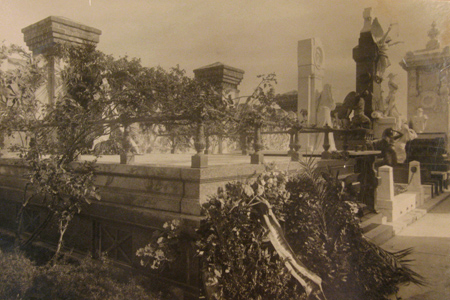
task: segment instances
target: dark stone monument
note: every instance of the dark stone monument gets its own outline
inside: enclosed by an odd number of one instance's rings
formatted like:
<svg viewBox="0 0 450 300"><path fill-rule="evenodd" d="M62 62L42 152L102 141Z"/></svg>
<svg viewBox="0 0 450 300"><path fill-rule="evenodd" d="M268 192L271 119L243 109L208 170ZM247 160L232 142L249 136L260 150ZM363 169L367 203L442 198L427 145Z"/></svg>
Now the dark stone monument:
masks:
<svg viewBox="0 0 450 300"><path fill-rule="evenodd" d="M372 33L372 25L371 8L366 8L363 14L364 22L364 26L360 33L359 42L357 46L353 50L353 58L356 63L356 92L361 95L366 91L368 91L364 97L365 105L364 112L367 117L371 118L374 107L373 105L376 99L381 99L381 84L382 78L376 75L378 74L377 66L380 56L379 48Z"/></svg>

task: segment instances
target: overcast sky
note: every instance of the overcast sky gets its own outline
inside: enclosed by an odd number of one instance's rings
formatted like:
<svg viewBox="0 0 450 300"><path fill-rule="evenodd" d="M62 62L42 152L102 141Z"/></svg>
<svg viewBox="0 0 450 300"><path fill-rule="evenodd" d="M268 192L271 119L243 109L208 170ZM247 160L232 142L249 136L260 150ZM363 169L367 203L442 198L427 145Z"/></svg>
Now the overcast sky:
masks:
<svg viewBox="0 0 450 300"><path fill-rule="evenodd" d="M257 75L275 72L278 78L277 93L282 93L297 89L297 41L312 37L321 38L324 47L326 75L325 82L331 84L336 101L341 102L347 93L355 89L355 64L352 58L352 48L356 46L363 23L362 13L365 7L373 7L372 17L377 17L385 30L392 23L397 23L391 35L394 40L400 40L405 42L390 48L389 53L392 65L386 72L396 73L400 88L398 95L400 110L405 114L406 84L406 73L398 64L407 51L423 49L428 40L427 33L434 20L441 31L439 38L442 45L450 45L450 2L431 0L281 0L274 1L258 0L0 0L0 40L25 46L21 29L51 15L62 16L103 31L98 48L108 54L141 58L144 65L168 68L178 65L187 71L188 76L193 76L192 70L218 61L245 70L244 79L240 87L241 95L248 95L258 83Z"/></svg>

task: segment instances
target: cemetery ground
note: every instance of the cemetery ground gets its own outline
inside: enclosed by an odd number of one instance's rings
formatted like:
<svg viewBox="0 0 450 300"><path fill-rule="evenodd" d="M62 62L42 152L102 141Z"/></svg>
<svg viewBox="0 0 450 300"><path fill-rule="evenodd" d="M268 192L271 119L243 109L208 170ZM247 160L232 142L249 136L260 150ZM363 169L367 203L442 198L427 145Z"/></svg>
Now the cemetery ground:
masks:
<svg viewBox="0 0 450 300"><path fill-rule="evenodd" d="M414 250L411 256L413 269L424 277L428 285L420 287L415 285L402 286L398 295L404 300L439 300L450 299L450 198L448 197L429 210L427 214L416 222L405 228L381 246L387 250L392 251L412 247Z"/></svg>

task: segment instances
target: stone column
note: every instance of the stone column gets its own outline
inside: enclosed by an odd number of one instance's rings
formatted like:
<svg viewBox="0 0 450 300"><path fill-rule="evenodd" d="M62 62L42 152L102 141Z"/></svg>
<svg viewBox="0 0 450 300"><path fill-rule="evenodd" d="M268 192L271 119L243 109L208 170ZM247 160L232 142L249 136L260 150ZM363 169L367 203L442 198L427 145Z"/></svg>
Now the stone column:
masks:
<svg viewBox="0 0 450 300"><path fill-rule="evenodd" d="M393 168L389 166L385 165L379 168L378 173L378 177L380 177L381 183L378 187L377 191L377 195L379 200L390 200L392 201L394 197L394 187L393 172Z"/></svg>
<svg viewBox="0 0 450 300"><path fill-rule="evenodd" d="M261 136L261 124L256 124L254 128L254 140L253 142L254 152L251 156L251 164L263 164L264 162L264 155L261 150L263 149L263 146Z"/></svg>
<svg viewBox="0 0 450 300"><path fill-rule="evenodd" d="M420 162L416 161L411 161L409 164L409 177L408 181L409 183L408 187L408 191L417 193L416 200L416 207L420 207L424 202L424 190L421 183L421 173Z"/></svg>
<svg viewBox="0 0 450 300"><path fill-rule="evenodd" d="M56 84L57 80L55 73L56 63L52 54L52 49L55 44L63 44L82 45L88 43L98 44L99 40L99 36L101 35L101 30L78 23L62 17L50 16L38 22L21 29L24 36L24 40L26 44L33 53L33 55L44 55L48 63L48 74L47 93L48 95L47 104L53 104L56 96L55 92L57 88Z"/></svg>
<svg viewBox="0 0 450 300"><path fill-rule="evenodd" d="M372 119L373 103L375 99L381 99L381 78L377 78L377 62L379 54L378 47L373 37L370 24L372 20L371 13L371 9L366 9L363 14L364 21L364 25L360 33L358 44L353 50L353 58L356 63L356 92L361 94L365 91L369 92L367 96L364 97L365 105L364 112L366 116Z"/></svg>
<svg viewBox="0 0 450 300"><path fill-rule="evenodd" d="M299 120L303 119L301 111L302 109L307 111L307 125L315 125L317 122L316 118L317 104L317 99L322 91L323 87L324 67L323 69L324 57L324 53L321 41L317 37L298 41L298 93L297 116ZM311 151L315 144L317 134L307 134L302 137L302 144L307 145L307 149L305 150Z"/></svg>
<svg viewBox="0 0 450 300"><path fill-rule="evenodd" d="M242 80L245 72L243 70L226 65L220 62L217 62L212 64L193 70L196 79L205 82L207 82L219 88L219 92L221 96L237 104L239 97L239 91L238 87ZM227 138L224 139L222 136L219 136L219 152L221 155L223 151L222 143L227 141ZM242 149L243 154L246 150Z"/></svg>
<svg viewBox="0 0 450 300"><path fill-rule="evenodd" d="M131 128L129 123L123 125L122 147L122 148L120 152L120 164L126 164L133 163L135 160L135 156L131 151L130 134Z"/></svg>
<svg viewBox="0 0 450 300"><path fill-rule="evenodd" d="M389 166L385 165L378 169L378 176L380 177L381 183L377 189L377 200L376 207L377 211L382 212L384 216L386 216L388 221L392 222L393 218L394 201L394 187L393 172L393 168Z"/></svg>

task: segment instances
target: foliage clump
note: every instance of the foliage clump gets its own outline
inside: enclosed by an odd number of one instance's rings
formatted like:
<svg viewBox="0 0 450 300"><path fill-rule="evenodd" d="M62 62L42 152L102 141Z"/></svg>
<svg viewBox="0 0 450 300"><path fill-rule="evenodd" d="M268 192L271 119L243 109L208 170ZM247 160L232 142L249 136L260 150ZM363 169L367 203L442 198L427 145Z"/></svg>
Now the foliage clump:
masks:
<svg viewBox="0 0 450 300"><path fill-rule="evenodd" d="M32 261L20 254L13 252L4 252L0 249L0 266L2 271L0 273L0 299L21 299L25 293L32 285L32 281L36 273L36 267Z"/></svg>
<svg viewBox="0 0 450 300"><path fill-rule="evenodd" d="M10 300L17 299L29 300L34 299L74 300L83 299L89 300L100 299L114 300L129 299L155 300L162 299L162 295L144 288L139 279L131 276L127 272L112 266L107 260L97 261L87 257L77 263L61 263L54 266L37 266L24 255L20 253L0 251L0 265L3 269L0 273L0 299Z"/></svg>
<svg viewBox="0 0 450 300"><path fill-rule="evenodd" d="M207 280L206 285L213 289L216 299L300 299L304 297L302 288L294 284L294 280L274 249L265 238L266 233L253 206L258 204L257 196L265 193L274 200L286 201L288 193L280 188L284 185L283 178L275 173L262 175L254 185L249 185L241 182L229 183L214 196L203 206L206 217L198 232L200 238L197 242L198 252L204 263Z"/></svg>
<svg viewBox="0 0 450 300"><path fill-rule="evenodd" d="M407 249L393 253L386 251L365 238L359 224L360 220L357 216L357 207L350 192L344 189L342 182L326 173L315 170L307 165L303 172L290 178L286 188L291 194L290 199L281 210L285 212L285 233L292 247L308 268L320 276L323 281L323 287L328 299L387 299L388 296L397 293L399 285L408 283L423 284L422 277L409 268L407 257L411 253L411 249Z"/></svg>
<svg viewBox="0 0 450 300"><path fill-rule="evenodd" d="M172 220L163 224L163 228L160 232L159 230L154 231L151 242L143 248L139 249L136 254L141 260L140 262L142 266L150 266L151 269L162 269L167 264L175 261L179 254L177 247L181 237L182 237L181 224L180 220Z"/></svg>
<svg viewBox="0 0 450 300"><path fill-rule="evenodd" d="M393 253L384 250L364 237L358 216L358 207L354 201L354 195L346 189L342 182L328 173L313 168L312 164L304 163L304 169L300 173L292 175L274 170L269 170L250 182L233 182L220 189L203 207L205 217L194 239L204 268L206 291L214 299L320 299L337 300L346 299L357 300L361 299L374 300L386 299L397 292L401 284L424 284L422 277L409 268L407 256L411 253L411 248ZM261 202L273 213L283 228L279 233L279 240L282 245L284 237L288 243L285 248L295 253L295 259L310 272L320 277L323 290L322 296L305 293L308 285L300 284L279 251L279 246L274 245L268 237L268 229L263 217L270 212L261 208Z"/></svg>

